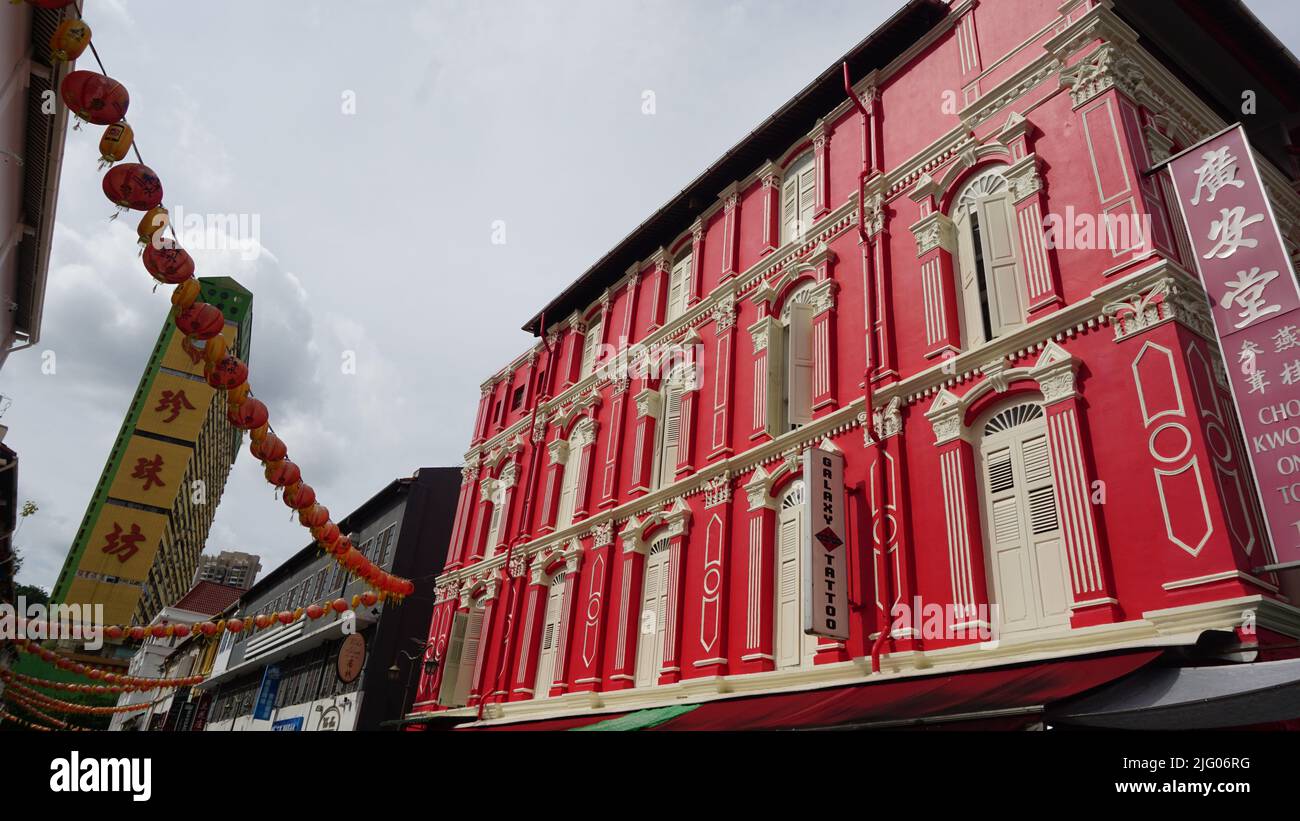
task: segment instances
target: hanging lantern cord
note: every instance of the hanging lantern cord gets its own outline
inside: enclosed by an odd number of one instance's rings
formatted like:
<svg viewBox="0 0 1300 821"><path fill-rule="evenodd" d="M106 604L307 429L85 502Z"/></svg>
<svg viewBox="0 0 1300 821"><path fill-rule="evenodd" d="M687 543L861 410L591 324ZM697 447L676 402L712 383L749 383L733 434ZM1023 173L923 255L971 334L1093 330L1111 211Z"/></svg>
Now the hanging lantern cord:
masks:
<svg viewBox="0 0 1300 821"><path fill-rule="evenodd" d="M88 46L101 74L105 77L109 76L92 39ZM138 162L142 165L146 164L138 147L138 139L133 134L131 148ZM82 0L78 0L72 7L78 19L84 19L82 15ZM174 240L179 244L179 240L174 227L169 221L167 226Z"/></svg>

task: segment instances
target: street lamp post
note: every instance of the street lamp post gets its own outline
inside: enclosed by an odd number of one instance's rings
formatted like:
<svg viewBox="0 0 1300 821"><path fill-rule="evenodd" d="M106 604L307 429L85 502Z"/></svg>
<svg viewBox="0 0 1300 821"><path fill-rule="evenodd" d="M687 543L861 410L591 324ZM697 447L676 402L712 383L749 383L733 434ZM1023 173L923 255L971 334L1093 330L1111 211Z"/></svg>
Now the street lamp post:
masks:
<svg viewBox="0 0 1300 821"><path fill-rule="evenodd" d="M399 655L407 659L409 665L407 679L404 689L398 717L399 722L406 714L411 688L414 682L414 674L417 667L416 661L421 661L425 673L432 673L437 667L437 660L427 658L429 649L433 646L433 641L423 642L412 637L409 641L422 646L422 652L413 653L402 650L397 651ZM400 669L395 661L387 672L390 682L396 683L400 676Z"/></svg>

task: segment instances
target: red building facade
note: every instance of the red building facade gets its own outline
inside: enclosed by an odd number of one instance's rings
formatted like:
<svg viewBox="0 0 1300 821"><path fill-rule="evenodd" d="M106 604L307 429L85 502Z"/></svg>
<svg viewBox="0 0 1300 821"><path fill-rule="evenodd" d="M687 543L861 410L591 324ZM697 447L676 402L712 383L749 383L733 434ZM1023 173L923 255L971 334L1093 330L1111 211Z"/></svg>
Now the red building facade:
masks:
<svg viewBox="0 0 1300 821"><path fill-rule="evenodd" d="M531 321L539 343L484 383L447 565L438 582L427 656L438 663L421 679L415 713L463 710L490 720L523 721L835 686L1133 649L1191 645L1208 630L1263 643L1300 638L1300 615L1262 566L1273 562L1207 308L1168 182L1145 169L1230 123L1214 99L1184 79L1177 55L1155 49L1126 4L1095 0L913 1L845 58L856 103L845 93L838 63ZM806 637L801 629L802 547L810 504L799 463L809 445L844 454L849 536L848 640ZM1290 249L1300 237L1300 205L1285 158L1257 157Z"/></svg>

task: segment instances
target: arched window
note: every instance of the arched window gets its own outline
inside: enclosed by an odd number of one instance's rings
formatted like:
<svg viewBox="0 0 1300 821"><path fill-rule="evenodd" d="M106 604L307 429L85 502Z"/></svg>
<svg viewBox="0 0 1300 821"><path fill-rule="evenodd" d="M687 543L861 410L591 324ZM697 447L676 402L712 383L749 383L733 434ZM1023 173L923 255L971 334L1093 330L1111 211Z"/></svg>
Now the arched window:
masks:
<svg viewBox="0 0 1300 821"><path fill-rule="evenodd" d="M634 681L636 687L652 686L657 683L663 658L666 633L670 539L662 538L651 545L646 561L638 633Z"/></svg>
<svg viewBox="0 0 1300 821"><path fill-rule="evenodd" d="M1048 446L1045 414L1038 402L1020 402L991 413L981 427L980 455L985 537L994 603L998 605L1001 630L1008 633L1063 625L1068 621L1070 598L1067 585L1067 568Z"/></svg>
<svg viewBox="0 0 1300 821"><path fill-rule="evenodd" d="M964 348L971 349L1024 325L1027 300L1021 266L1015 217L1009 185L999 169L993 168L980 174L967 182L954 200L952 217L957 236L962 342Z"/></svg>
<svg viewBox="0 0 1300 821"><path fill-rule="evenodd" d="M473 682L474 670L479 662L484 611L484 602L482 598L470 606L468 614L457 612L454 618L448 645L444 672L439 695L439 703L448 706L463 706L467 701Z"/></svg>
<svg viewBox="0 0 1300 821"><path fill-rule="evenodd" d="M802 238L812 224L815 206L816 182L814 155L812 151L808 151L788 166L784 173L782 188L782 244Z"/></svg>
<svg viewBox="0 0 1300 821"><path fill-rule="evenodd" d="M555 678L555 664L558 651L563 615L563 605L566 583L564 569L560 568L550 579L548 589L534 693L534 698L547 698Z"/></svg>
<svg viewBox="0 0 1300 821"><path fill-rule="evenodd" d="M815 363L813 341L813 317L815 309L812 300L813 283L809 282L798 289L787 298L781 313L785 368L782 403L785 413L785 430L791 430L812 422L812 405Z"/></svg>
<svg viewBox="0 0 1300 821"><path fill-rule="evenodd" d="M692 253L689 247L673 263L670 275L665 321L670 322L685 312L689 288L690 275L692 264Z"/></svg>
<svg viewBox="0 0 1300 821"><path fill-rule="evenodd" d="M774 628L773 650L777 670L811 666L818 639L802 632L802 559L807 527L807 513L804 481L796 480L781 498L776 537Z"/></svg>

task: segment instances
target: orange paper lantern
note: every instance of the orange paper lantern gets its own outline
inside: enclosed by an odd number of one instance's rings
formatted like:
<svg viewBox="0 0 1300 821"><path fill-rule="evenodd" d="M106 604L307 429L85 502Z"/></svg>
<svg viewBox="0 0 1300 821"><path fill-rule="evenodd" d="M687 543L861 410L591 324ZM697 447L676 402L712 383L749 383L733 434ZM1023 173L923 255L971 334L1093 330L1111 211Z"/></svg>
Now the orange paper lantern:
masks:
<svg viewBox="0 0 1300 821"><path fill-rule="evenodd" d="M99 144L101 168L123 160L130 153L134 139L133 129L125 122L119 122L108 126L102 136Z"/></svg>

